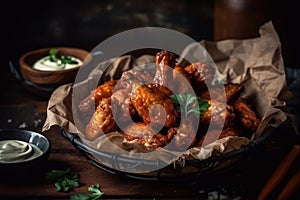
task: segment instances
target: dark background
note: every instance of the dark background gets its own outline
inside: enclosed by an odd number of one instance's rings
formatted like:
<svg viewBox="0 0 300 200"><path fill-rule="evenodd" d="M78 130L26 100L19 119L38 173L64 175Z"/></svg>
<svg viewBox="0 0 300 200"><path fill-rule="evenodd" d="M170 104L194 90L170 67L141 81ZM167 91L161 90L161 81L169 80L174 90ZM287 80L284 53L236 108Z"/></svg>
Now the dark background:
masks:
<svg viewBox="0 0 300 200"><path fill-rule="evenodd" d="M1 5L2 37L2 55L1 64L7 66L8 60L17 60L19 56L27 51L43 47L54 46L70 46L79 47L90 50L107 38L123 31L134 28L149 26L163 27L172 29L183 33L198 41L203 39L208 40L221 40L231 38L248 38L258 36L258 27L268 21L272 21L281 39L285 66L298 67L298 48L300 35L298 30L299 20L299 12L296 5L296 1L289 0L285 1L257 0L179 0L175 1L159 0L131 0L127 1L117 0L105 1L87 0L78 0L66 1L62 0L42 1L29 0L23 1L10 0Z"/></svg>

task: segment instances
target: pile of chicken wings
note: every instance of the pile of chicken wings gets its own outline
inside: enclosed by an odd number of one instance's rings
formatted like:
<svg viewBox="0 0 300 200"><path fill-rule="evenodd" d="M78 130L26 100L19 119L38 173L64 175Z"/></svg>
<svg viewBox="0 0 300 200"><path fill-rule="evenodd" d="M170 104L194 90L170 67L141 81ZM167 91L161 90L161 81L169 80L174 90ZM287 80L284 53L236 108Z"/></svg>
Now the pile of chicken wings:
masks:
<svg viewBox="0 0 300 200"><path fill-rule="evenodd" d="M256 131L260 121L256 114L249 104L239 96L243 89L243 85L230 83L216 84L211 84L215 73L216 69L206 63L200 62L192 63L186 66L180 66L176 64L176 57L173 53L163 50L157 53L155 59L156 70L154 75L142 70L131 70L123 72L121 78L117 80L109 80L100 85L95 89L84 99L80 102L79 107L80 111L84 113L88 112L92 113L86 126L84 136L89 140L93 140L105 134L115 131L120 132L126 141L135 141L140 143L151 149L155 149L159 147L164 147L172 141L174 145L171 148L180 150L188 145L188 147L199 147L214 141L217 133L220 139L227 136L249 136ZM175 93L185 92L185 85L178 79L182 76L185 80L185 84L188 83L193 89L197 98L201 99L207 102L208 107L199 114L189 113L189 120L183 119L182 109L176 109L176 103L171 97ZM194 109L193 106L197 106L197 103L191 103L188 109ZM225 91L225 102L222 98L222 91ZM212 122L214 124L213 128L208 128Z"/></svg>

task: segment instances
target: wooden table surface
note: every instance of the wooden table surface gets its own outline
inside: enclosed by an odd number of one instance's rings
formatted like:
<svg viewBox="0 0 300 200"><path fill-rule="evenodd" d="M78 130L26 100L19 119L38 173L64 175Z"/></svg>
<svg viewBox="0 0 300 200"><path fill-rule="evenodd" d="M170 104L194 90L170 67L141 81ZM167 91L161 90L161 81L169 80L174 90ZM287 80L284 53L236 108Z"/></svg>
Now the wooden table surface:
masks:
<svg viewBox="0 0 300 200"><path fill-rule="evenodd" d="M209 193L216 190L223 193L227 191L229 195L239 196L243 199L256 199L263 185L294 142L296 137L292 131L287 131L286 127L275 132L271 139L259 148L252 157L239 163L233 167L221 173L195 181L187 182L167 182L140 180L122 177L104 171L96 167L86 160L80 152L75 148L61 135L59 127L54 127L50 130L43 133L51 142L51 152L48 160L45 166L41 166L41 171L46 172L52 169L64 169L69 168L80 175L80 180L81 186L67 193L56 192L53 183L49 182L42 176L35 178L33 173L32 177L25 180L19 180L15 178L9 181L9 177L0 176L0 199L69 199L70 195L77 193L88 193L87 189L89 185L99 183L104 194L101 199L207 199ZM30 92L17 80L11 75L7 64L1 70L1 79L0 90L1 94L0 103L0 129L26 129L40 132L46 117L46 111L48 98L41 98Z"/></svg>

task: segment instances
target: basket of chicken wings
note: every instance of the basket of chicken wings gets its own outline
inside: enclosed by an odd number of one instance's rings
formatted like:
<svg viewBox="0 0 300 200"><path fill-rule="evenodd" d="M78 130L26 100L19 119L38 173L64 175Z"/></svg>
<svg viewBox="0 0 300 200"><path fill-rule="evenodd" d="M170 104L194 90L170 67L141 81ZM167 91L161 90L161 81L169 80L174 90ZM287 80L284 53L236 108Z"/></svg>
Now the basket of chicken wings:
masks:
<svg viewBox="0 0 300 200"><path fill-rule="evenodd" d="M141 179L152 180L194 179L226 169L253 151L273 133L274 128L278 127L288 118L282 108L285 106L283 94L285 89L285 78L281 55L270 57L277 48L279 43L270 43L274 48L264 44L269 33L256 40L239 41L243 48L223 43L218 44L219 52L214 52L217 44L208 42L203 44L217 65L199 60L192 62L181 60L179 56L167 50L157 49L155 55L146 55L138 57L127 55L114 59L104 71L92 71L92 77L101 74L97 82L84 81L74 85L70 84L59 87L52 95L49 101L47 112L47 118L42 130L47 130L53 125L58 125L62 127L62 133L91 163L100 168L115 174ZM246 49L261 44L265 51L260 51L261 55L254 51L250 51ZM236 53L225 48L239 48L250 54Z"/></svg>

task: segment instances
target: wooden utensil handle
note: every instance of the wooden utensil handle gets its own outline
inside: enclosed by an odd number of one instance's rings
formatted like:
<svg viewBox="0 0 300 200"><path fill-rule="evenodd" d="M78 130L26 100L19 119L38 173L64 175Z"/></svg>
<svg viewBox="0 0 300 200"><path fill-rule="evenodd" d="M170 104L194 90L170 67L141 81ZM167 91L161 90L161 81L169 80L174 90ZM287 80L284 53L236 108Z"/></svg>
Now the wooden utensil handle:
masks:
<svg viewBox="0 0 300 200"><path fill-rule="evenodd" d="M267 198L268 196L274 189L279 183L285 175L293 163L295 159L296 159L300 152L300 146L298 145L294 145L287 155L285 157L281 162L267 182L261 191L259 195L258 200L263 200Z"/></svg>
<svg viewBox="0 0 300 200"><path fill-rule="evenodd" d="M282 190L278 196L277 200L287 200L291 198L292 196L300 186L300 169L299 169L296 174L292 176L292 177L285 186Z"/></svg>

